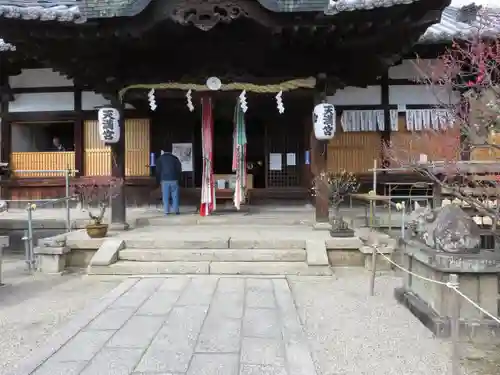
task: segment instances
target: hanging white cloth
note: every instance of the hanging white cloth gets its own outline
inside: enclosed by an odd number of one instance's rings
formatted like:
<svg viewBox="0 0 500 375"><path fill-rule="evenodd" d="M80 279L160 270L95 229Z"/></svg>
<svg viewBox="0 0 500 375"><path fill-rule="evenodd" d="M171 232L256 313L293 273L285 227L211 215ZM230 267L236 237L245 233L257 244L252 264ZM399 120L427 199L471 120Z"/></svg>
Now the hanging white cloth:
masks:
<svg viewBox="0 0 500 375"><path fill-rule="evenodd" d="M436 130L445 130L453 127L452 117L449 111L445 109L436 109L412 109L406 110L406 126L407 130L412 131L419 131L431 129Z"/></svg>
<svg viewBox="0 0 500 375"><path fill-rule="evenodd" d="M398 126L399 114L398 110L390 110L390 117L391 131L398 131Z"/></svg>
<svg viewBox="0 0 500 375"><path fill-rule="evenodd" d="M382 110L343 110L341 116L341 125L344 132L354 132L367 131L372 132L385 130L384 111ZM396 110L390 110L390 122L391 130L397 130L398 114Z"/></svg>

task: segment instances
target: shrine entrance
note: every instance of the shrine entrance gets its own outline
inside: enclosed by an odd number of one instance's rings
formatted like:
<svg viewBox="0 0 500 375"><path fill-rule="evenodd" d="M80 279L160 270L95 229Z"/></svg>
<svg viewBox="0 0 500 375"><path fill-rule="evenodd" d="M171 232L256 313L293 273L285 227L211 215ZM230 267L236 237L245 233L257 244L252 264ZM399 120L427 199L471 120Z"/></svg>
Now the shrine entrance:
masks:
<svg viewBox="0 0 500 375"><path fill-rule="evenodd" d="M298 94L290 94L284 98L285 112L281 115L276 108L275 96L259 94L249 95L248 102L249 107L244 116L245 120L247 181L246 185L251 199L249 203L260 204L272 201L287 205L287 200L309 200L310 176L306 155L309 133L306 129L310 116L308 105L311 101L310 95ZM156 90L157 108L151 112L151 151L157 158L162 150L169 151L178 144L192 145L192 170L183 170L181 186L190 203L196 204L199 200L199 190L202 185L203 172L201 104L197 95L193 96L193 113L187 108L185 98L171 98L160 90ZM218 95L214 93L212 98L213 108L213 173L218 199L231 201L234 191L233 153L235 124L234 116L237 94L229 95Z"/></svg>

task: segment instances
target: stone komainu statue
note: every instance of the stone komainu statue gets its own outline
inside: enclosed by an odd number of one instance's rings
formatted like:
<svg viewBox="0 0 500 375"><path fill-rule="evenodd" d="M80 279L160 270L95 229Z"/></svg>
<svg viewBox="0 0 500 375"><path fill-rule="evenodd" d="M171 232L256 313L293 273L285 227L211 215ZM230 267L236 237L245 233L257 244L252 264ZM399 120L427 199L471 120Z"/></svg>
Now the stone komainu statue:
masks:
<svg viewBox="0 0 500 375"><path fill-rule="evenodd" d="M480 243L480 230L476 223L459 207L453 204L434 209L427 207L420 207L416 206L415 210L410 214L407 222L408 226L406 238L421 242L431 248L440 251L451 253L469 253L478 251Z"/></svg>

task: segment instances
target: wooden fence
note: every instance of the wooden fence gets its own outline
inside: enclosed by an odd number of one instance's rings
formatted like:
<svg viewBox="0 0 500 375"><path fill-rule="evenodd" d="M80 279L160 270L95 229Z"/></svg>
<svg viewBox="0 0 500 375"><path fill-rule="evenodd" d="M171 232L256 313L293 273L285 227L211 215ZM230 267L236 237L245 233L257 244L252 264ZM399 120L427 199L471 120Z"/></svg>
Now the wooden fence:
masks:
<svg viewBox="0 0 500 375"><path fill-rule="evenodd" d="M15 177L21 178L34 177L62 177L66 175L62 170L75 169L75 153L71 151L65 152L57 151L55 152L13 152L11 155L10 165ZM24 173L16 172L16 171L25 170L56 171L62 171L60 172L30 172Z"/></svg>

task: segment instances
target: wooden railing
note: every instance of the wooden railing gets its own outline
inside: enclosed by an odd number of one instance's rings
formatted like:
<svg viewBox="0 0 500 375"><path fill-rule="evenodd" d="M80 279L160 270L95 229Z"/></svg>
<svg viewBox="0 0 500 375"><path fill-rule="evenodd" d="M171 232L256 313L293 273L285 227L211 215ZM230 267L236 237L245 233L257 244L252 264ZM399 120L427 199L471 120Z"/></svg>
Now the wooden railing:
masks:
<svg viewBox="0 0 500 375"><path fill-rule="evenodd" d="M496 133L491 133L488 137L487 143L483 146L476 146L471 149L470 159L477 161L481 160L482 161L500 161L500 150L497 145L500 145L500 134Z"/></svg>
<svg viewBox="0 0 500 375"><path fill-rule="evenodd" d="M64 177L65 175L64 170L70 169L75 170L75 153L71 151L65 152L58 151L56 152L14 152L11 154L10 167L13 172L13 175L18 178L43 177ZM43 172L28 172L24 173L15 171L21 171L24 170L39 170ZM48 172L50 171L60 171L58 172Z"/></svg>

